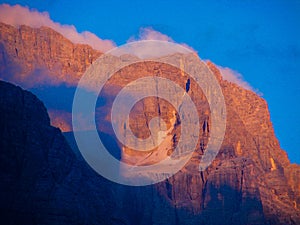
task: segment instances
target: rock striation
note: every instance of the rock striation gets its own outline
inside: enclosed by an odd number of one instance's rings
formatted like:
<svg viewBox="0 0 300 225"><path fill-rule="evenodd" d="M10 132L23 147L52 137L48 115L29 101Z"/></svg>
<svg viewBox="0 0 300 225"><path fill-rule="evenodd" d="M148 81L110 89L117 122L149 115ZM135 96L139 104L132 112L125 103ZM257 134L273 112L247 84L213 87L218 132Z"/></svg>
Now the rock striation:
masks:
<svg viewBox="0 0 300 225"><path fill-rule="evenodd" d="M172 128L171 137L164 148L145 153L138 153L132 149L122 146L116 139L110 124L110 108L116 94L129 82L148 73L171 79L185 89L196 104L201 125L199 142L192 158L186 166L174 176L163 182L145 187L127 187L111 183L95 173L81 158L71 133L66 134L68 144L58 128L51 127L46 108L34 95L8 83L0 81L0 155L1 175L0 196L1 217L8 224L242 224L300 224L300 166L290 163L286 154L281 148L275 136L266 101L257 95L223 79L217 67L211 62L206 63L219 81L226 102L227 124L225 136L220 152L209 168L201 173L197 169L210 135L210 111L205 97L194 81L180 70L164 64L144 63L127 67L116 73L104 88L97 107L98 129L106 145L118 153L121 160L131 164L147 165L170 155L180 136L180 122L177 115L174 123L174 108L164 100L156 98L148 98L138 102L131 113L129 125L135 135L141 138L147 138L149 134L148 122L154 117L159 116L165 120L168 129ZM15 28L5 24L0 24L0 77L27 87L38 84L56 85L60 83L75 84L89 65L101 54L85 45L75 45L49 28L34 29L26 26ZM52 118L56 119L61 128L71 126L66 122L59 121L60 110L51 109ZM116 60L127 60L124 57ZM70 118L69 114L63 117Z"/></svg>
<svg viewBox="0 0 300 225"><path fill-rule="evenodd" d="M76 85L79 79L84 72L101 53L91 48L90 46L81 44L74 44L60 34L49 28L45 27L37 28L33 28L23 25L17 28L0 22L0 76L15 83L21 83L27 87L31 87L38 84L51 85L58 85L61 83L65 83L69 85Z"/></svg>

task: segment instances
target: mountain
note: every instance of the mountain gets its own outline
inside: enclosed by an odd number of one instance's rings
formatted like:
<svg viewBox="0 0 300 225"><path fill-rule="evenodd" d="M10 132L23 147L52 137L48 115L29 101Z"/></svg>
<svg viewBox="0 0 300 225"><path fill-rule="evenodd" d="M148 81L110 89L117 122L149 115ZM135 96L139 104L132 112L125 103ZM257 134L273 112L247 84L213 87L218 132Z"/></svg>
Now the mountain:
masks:
<svg viewBox="0 0 300 225"><path fill-rule="evenodd" d="M91 170L80 156L71 132L66 135L69 145L58 129L52 127L44 106L34 95L10 84L2 82L0 87L1 115L1 192L1 210L7 221L12 220L11 224L24 222L30 224L69 224L239 224L300 224L300 166L290 163L285 152L281 149L273 129L266 101L253 92L242 88L223 79L217 67L211 62L206 63L217 78L225 99L227 114L227 124L225 137L218 156L204 172L195 171L206 148L210 133L208 128L210 124L209 109L201 89L191 79L189 94L195 103L202 127L196 150L191 159L183 169L167 180L157 184L145 187L127 187L109 182ZM68 90L72 93L73 89L84 71L101 53L96 51L85 45L75 45L56 32L46 27L35 29L24 26L17 28L4 24L0 24L0 78L32 90L49 102L52 125L60 125L63 130L70 129L70 106L50 104L49 97L43 94L45 89L50 93L62 88L61 94L64 98ZM166 149L154 149L149 158L149 153L138 154L117 142L108 117L114 96L129 82L150 73L170 79L185 89L189 77L181 71L164 64L145 62L134 66L129 66L116 73L103 89L102 99L97 107L98 128L101 136L108 140L105 144L114 149L122 160L130 164L146 165L170 154L178 140L180 123L171 123L173 107L165 101L155 98L148 98L138 102L131 115L130 126L133 133L142 138L149 137L148 122L155 116L161 116L173 130ZM127 58L115 58L116 63ZM52 101L58 101L56 95ZM159 156L154 155L159 152L163 153Z"/></svg>
<svg viewBox="0 0 300 225"><path fill-rule="evenodd" d="M101 52L94 50L88 45L78 44L74 44L57 32L47 27L42 27L38 29L34 29L24 25L17 28L0 22L0 78L22 86L28 89L42 97L44 96L43 101L50 106L51 123L59 127L66 132L71 130L70 126L71 118L69 112L71 109L72 96L74 93L76 84L85 70L90 66L92 62L102 54ZM52 107L53 103L56 106Z"/></svg>
<svg viewBox="0 0 300 225"><path fill-rule="evenodd" d="M26 83L27 86L33 86L37 83L49 84L56 85L60 83L75 84L77 83L82 74L95 59L98 58L101 53L91 48L90 46L81 44L74 44L60 34L49 28L45 27L34 29L27 26L21 26L17 29L9 25L0 22L0 38L1 42L0 47L1 54L0 63L0 70L1 78L10 75L11 77L5 77L13 81ZM33 83L30 79L35 79ZM39 77L41 74L45 76Z"/></svg>

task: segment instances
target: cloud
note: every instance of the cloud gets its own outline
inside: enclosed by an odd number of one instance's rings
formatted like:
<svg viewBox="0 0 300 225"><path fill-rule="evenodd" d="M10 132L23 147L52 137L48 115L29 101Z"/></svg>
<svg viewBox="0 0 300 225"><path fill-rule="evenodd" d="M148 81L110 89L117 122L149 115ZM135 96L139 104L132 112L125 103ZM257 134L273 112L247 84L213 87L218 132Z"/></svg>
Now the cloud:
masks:
<svg viewBox="0 0 300 225"><path fill-rule="evenodd" d="M156 40L165 41L174 42L172 38L168 36L157 31L150 27L143 27L145 28L140 28L139 35L139 40Z"/></svg>
<svg viewBox="0 0 300 225"><path fill-rule="evenodd" d="M13 6L6 4L2 4L0 7L0 21L7 24L17 27L21 25L26 25L34 28L38 28L42 26L46 26L60 33L65 37L74 43L83 44L87 44L94 48L103 52L107 51L115 47L115 43L111 40L105 40L101 39L91 32L85 31L79 34L73 25L62 25L59 23L52 21L48 13L49 12L41 12L18 5ZM172 43L176 43L171 37L158 31L157 31L150 27L141 27L138 36L129 38L128 42L143 40L152 40L167 41ZM244 80L241 74L227 67L217 66L225 80L235 83L246 89L256 92L251 85ZM49 77L47 73L41 73L41 71L37 71L33 74L39 74L39 79L37 83L49 82ZM153 50L160 51L152 46L151 45L151 49L143 49L143 55L147 55L147 52L151 53ZM180 45L196 52L193 48L181 42ZM68 82L66 81L55 80L50 84L57 85L61 82ZM41 76L40 74L45 74L45 76ZM160 53L163 55L164 52Z"/></svg>
<svg viewBox="0 0 300 225"><path fill-rule="evenodd" d="M64 110L50 109L48 109L49 117L50 117L51 125L52 126L60 128L62 132L68 132L73 130L72 123L72 119L78 121L75 123L79 124L82 129L81 131L85 131L92 130L95 128L86 124L90 124L88 119L86 118L96 117L93 115L87 115L76 113L72 113L68 111Z"/></svg>
<svg viewBox="0 0 300 225"><path fill-rule="evenodd" d="M260 95L262 95L259 91L255 89L247 82L246 82L241 74L227 67L217 66L216 64L217 67L220 71L222 75L223 79L236 84L244 88L245 89L250 90ZM150 27L143 27L145 28L140 28L139 35L138 33L138 38L132 37L127 41L129 42L141 40L155 40L166 41L174 43L176 42L170 37L158 31L157 31ZM197 53L194 49L186 44L183 43L179 44ZM153 50L155 48L150 48L149 51Z"/></svg>
<svg viewBox="0 0 300 225"><path fill-rule="evenodd" d="M178 53L187 54L193 52L197 53L193 48L185 44L179 44L175 42L172 38L167 35L155 30L150 27L141 27L138 34L139 35L130 37L127 41L127 47L117 49L112 53L116 56L127 55L133 55L141 59L146 59L162 57L173 54ZM164 42L170 42L167 44Z"/></svg>
<svg viewBox="0 0 300 225"><path fill-rule="evenodd" d="M127 42L130 42L144 40L151 40L166 41L174 43L176 43L171 37L167 35L155 30L151 27L141 27L139 31L138 37L133 36L129 38ZM184 43L179 43L179 44L188 49L196 53L198 52L190 46Z"/></svg>
<svg viewBox="0 0 300 225"><path fill-rule="evenodd" d="M79 44L88 44L93 48L100 51L105 52L115 47L115 43L110 40L105 40L101 39L91 32L85 31L79 34L76 29L73 25L62 25L51 20L50 15L46 12L41 12L18 5L11 6L7 4L2 4L0 7L0 21L7 24L17 27L21 25L26 25L34 28L38 28L42 26L46 26L58 32L68 39L74 43Z"/></svg>
<svg viewBox="0 0 300 225"><path fill-rule="evenodd" d="M60 128L62 132L67 132L72 131L72 114L69 112L61 110L49 109L48 108L48 113L51 121L51 125L55 127L59 127Z"/></svg>
<svg viewBox="0 0 300 225"><path fill-rule="evenodd" d="M79 78L75 76L68 74L63 74L60 67L54 65L50 70L45 67L35 66L33 70L24 72L26 71L16 63L11 66L4 66L4 70L0 74L0 79L13 83L27 89L30 88L42 86L60 86L62 83L69 87L77 85Z"/></svg>
<svg viewBox="0 0 300 225"><path fill-rule="evenodd" d="M240 86L245 89L250 90L256 93L258 93L258 91L253 88L249 83L245 81L242 75L238 72L227 67L217 66L217 67L220 71L222 75L223 79L236 84Z"/></svg>

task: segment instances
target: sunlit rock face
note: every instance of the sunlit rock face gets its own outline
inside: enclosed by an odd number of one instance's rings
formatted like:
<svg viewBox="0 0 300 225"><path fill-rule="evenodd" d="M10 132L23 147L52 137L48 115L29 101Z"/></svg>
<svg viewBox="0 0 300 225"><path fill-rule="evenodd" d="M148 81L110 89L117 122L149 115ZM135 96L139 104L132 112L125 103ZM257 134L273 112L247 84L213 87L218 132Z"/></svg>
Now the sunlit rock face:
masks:
<svg viewBox="0 0 300 225"><path fill-rule="evenodd" d="M151 138L149 146L144 146L144 149L149 149L149 151L137 151L124 145L120 145L122 152L122 160L133 165L146 165L161 161L172 154L181 135L181 120L179 114L175 108L173 102L180 107L183 101L184 96L189 94L196 106L200 125L198 128L202 138L201 141L203 150L209 133L209 107L205 97L201 90L193 80L188 94L185 87L188 80L190 80L187 74L181 75L182 70L166 64L151 62L144 62L133 65L124 68L115 74L107 83L103 89L101 97L107 99L106 104L97 108L97 112L99 124L99 130L105 132L113 134L113 131L110 125L111 121L111 108L114 98L111 96L116 96L121 89L135 80L144 77L144 73L148 75L150 80L157 82L154 86L159 94L167 96L173 101L169 102L162 98L153 96L151 92L150 87L145 84L138 87L132 91L132 95L141 88L149 97L144 98L137 102L131 110L128 123L121 127L124 137L128 129L138 138L143 139ZM174 97L168 87L159 87L160 81L154 81L159 77L166 78L178 84L181 88ZM153 118L159 118L163 121L157 120L153 126L157 126L157 132L151 134L151 122ZM162 143L156 147L152 148L152 142ZM201 144L199 139L198 147ZM193 133L186 130L185 132ZM190 141L186 140L187 144Z"/></svg>
<svg viewBox="0 0 300 225"><path fill-rule="evenodd" d="M2 53L0 56L0 75L13 82L31 87L36 85L45 84L58 85L63 82L72 85L77 83L80 77L88 67L101 53L91 48L90 46L81 44L74 44L60 34L49 28L45 27L37 28L33 28L26 26L21 26L17 28L0 22L0 49Z"/></svg>
<svg viewBox="0 0 300 225"><path fill-rule="evenodd" d="M187 82L190 78L190 88L188 93L196 104L200 125L199 129L200 137L193 156L187 165L176 175L164 182L156 185L160 193L165 196L168 202L175 207L206 216L217 223L260 224L264 222L277 223L292 223L299 220L299 211L297 207L297 189L295 184L289 180L294 179L299 180L295 172L292 176L288 160L285 152L281 150L278 141L275 137L266 102L256 94L237 86L222 79L218 70L212 63L208 62L207 64L219 81L225 98L227 111L227 124L225 138L219 153L217 157L206 171L199 173L198 166L210 136L210 110L204 94L190 77L178 69L164 64L157 64L148 62L125 68L115 74L104 89L104 93L113 93L108 90L120 90L131 81L137 79L145 74L150 74L157 76L166 77L173 80L185 89ZM149 128L149 121L154 117L161 116L167 125L168 134L159 147L147 152L136 151L119 143L122 160L133 165L147 165L159 162L172 154L180 136L180 119L171 105L160 98L150 97L139 101L131 111L129 127L138 138L146 138L150 137ZM109 116L111 105L107 104L99 111L103 112L107 111ZM281 217L276 213L277 209L282 212ZM215 218L214 214L221 215L221 219Z"/></svg>
<svg viewBox="0 0 300 225"><path fill-rule="evenodd" d="M176 82L195 103L199 118L199 139L191 160L177 174L163 182L151 186L134 188L113 184L95 173L82 159L71 134L66 134L73 151L69 147L58 129L52 128L45 107L37 98L25 91L1 81L0 97L1 191L1 216L5 215L5 221L17 224L148 224L300 224L300 214L299 165L291 165L275 136L266 101L254 93L224 80L212 62L206 63L218 80L226 102L227 122L225 137L218 156L207 170L200 172L198 167L210 137L211 126L209 106L202 91L188 75L181 70L168 65L149 62L126 67L117 73L109 80L101 93L96 110L97 126L103 141L122 161L132 165L150 165L171 156L181 135L181 121L174 107L163 99L151 97L139 101L132 109L128 126L137 137L144 139L150 136L149 124L152 118L160 116L167 126L158 128L167 131L165 135L155 137L164 141L159 146L146 152L136 151L123 145L117 141L111 126L110 110L115 96L128 83L147 74L167 78ZM34 29L23 26L17 29L1 23L0 42L0 69L1 79L17 82L25 87L31 86L29 77L37 77L43 73L39 84L55 85L62 82L72 85L76 84L84 71L101 54L87 46L75 45L49 28ZM57 118L55 124L64 130L71 130L70 113L62 114L62 110L51 109L50 113L51 119Z"/></svg>

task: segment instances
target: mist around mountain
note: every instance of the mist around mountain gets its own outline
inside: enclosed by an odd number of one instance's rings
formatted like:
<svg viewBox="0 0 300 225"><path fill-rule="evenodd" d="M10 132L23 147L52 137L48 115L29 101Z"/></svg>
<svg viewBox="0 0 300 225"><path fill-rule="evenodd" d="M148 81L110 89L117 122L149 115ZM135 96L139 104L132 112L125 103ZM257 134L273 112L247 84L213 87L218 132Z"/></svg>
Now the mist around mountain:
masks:
<svg viewBox="0 0 300 225"><path fill-rule="evenodd" d="M205 97L194 81L190 80L189 94L196 103L201 127L199 141L194 155L184 168L171 178L160 183L144 187L128 187L112 183L94 172L82 158L76 146L72 132L71 119L72 100L76 85L82 74L102 53L85 44L75 44L50 28L33 28L26 26L15 27L0 23L0 79L5 80L0 82L0 118L1 200L1 217L5 224L243 224L300 224L300 218L300 179L299 166L290 163L285 152L281 149L273 129L266 101L252 91L243 88L222 78L220 71L213 63L207 61L207 65L217 78L225 98L227 113L227 125L225 137L220 152L209 168L202 172L196 170L210 135L206 125L210 123L208 106ZM187 74L182 74L180 70L153 63L140 63L137 69L130 66L119 72L107 83L98 101L96 112L99 134L116 158L132 163L141 162L145 155L135 153L130 149L120 145L113 134L108 116L111 104L117 92L129 82L151 72L173 80L186 89ZM148 133L147 124L152 117L159 114L168 122L172 116L170 104L155 98L149 98L140 102L133 111L131 125L133 132L141 137L147 137ZM179 124L169 125L174 127L173 139L164 153L168 154L176 144L176 140ZM3 81L18 84L20 88ZM149 163L156 158L150 158L145 163Z"/></svg>

